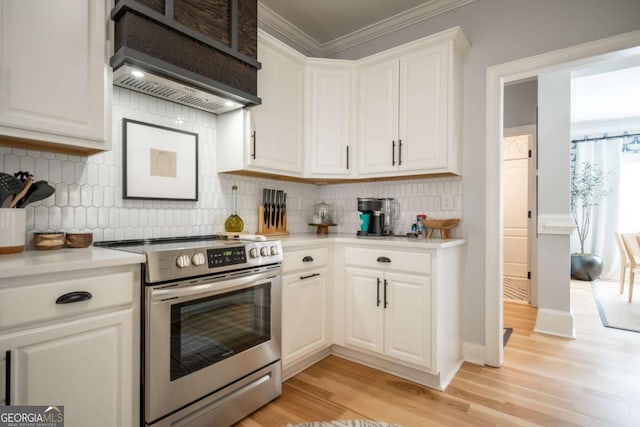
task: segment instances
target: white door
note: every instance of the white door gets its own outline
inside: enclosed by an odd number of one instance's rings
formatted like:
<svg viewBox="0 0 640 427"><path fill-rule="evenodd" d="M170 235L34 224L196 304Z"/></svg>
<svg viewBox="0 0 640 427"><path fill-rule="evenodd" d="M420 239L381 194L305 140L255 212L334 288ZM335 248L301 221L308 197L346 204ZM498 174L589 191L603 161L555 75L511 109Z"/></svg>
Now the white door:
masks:
<svg viewBox="0 0 640 427"><path fill-rule="evenodd" d="M358 130L359 174L364 175L385 172L398 171L398 102L399 90L398 83L399 61L396 59L366 67L359 71L358 100Z"/></svg>
<svg viewBox="0 0 640 427"><path fill-rule="evenodd" d="M399 157L400 171L425 171L436 168L443 168L447 166L447 151L448 147L447 130L447 96L448 90L447 71L448 53L446 47L441 46L425 49L413 54L404 56L400 59L399 132L399 139L401 146Z"/></svg>
<svg viewBox="0 0 640 427"><path fill-rule="evenodd" d="M132 343L133 313L132 308L116 312L39 328L0 337L0 350L3 355L10 350L11 364L10 381L11 405L64 405L65 426L130 426L134 424L132 408L134 396L132 384L138 384L134 377L132 357L133 352Z"/></svg>
<svg viewBox="0 0 640 427"><path fill-rule="evenodd" d="M513 293L510 297L529 301L529 281L528 277L529 267L529 164L530 135L518 135L520 136L505 137L503 148L504 185L503 262L503 274L507 292Z"/></svg>
<svg viewBox="0 0 640 427"><path fill-rule="evenodd" d="M317 59L309 67L307 73L307 124L307 144L311 176L342 176L349 175L354 165L353 150L351 146L351 86L352 72L350 68L346 67L331 66L334 60L325 65L319 65Z"/></svg>
<svg viewBox="0 0 640 427"><path fill-rule="evenodd" d="M431 281L430 277L391 273L385 273L386 299L384 337L384 353L389 356L427 368L431 367Z"/></svg>
<svg viewBox="0 0 640 427"><path fill-rule="evenodd" d="M286 46L278 46L261 38L258 47L258 59L262 64L262 69L258 73L258 93L262 100L262 104L251 108L251 114L253 138L250 142L248 164L255 167L278 171L301 174L303 167L302 157L303 135L304 64L299 61L298 55Z"/></svg>
<svg viewBox="0 0 640 427"><path fill-rule="evenodd" d="M354 268L346 268L345 293L345 343L360 348L379 353L383 353L383 320L384 312L382 298L383 288L383 272Z"/></svg>
<svg viewBox="0 0 640 427"><path fill-rule="evenodd" d="M282 329L283 365L305 356L328 345L328 294L326 284L326 268L319 270L283 276L282 300L283 298Z"/></svg>

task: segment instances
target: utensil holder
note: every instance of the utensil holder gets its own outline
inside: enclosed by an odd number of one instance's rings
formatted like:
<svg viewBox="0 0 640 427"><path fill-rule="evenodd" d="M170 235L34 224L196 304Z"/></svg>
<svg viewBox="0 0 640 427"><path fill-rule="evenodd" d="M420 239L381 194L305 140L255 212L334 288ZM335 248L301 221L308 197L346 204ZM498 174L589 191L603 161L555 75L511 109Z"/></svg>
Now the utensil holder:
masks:
<svg viewBox="0 0 640 427"><path fill-rule="evenodd" d="M277 225L269 223L265 223L264 218L264 207L259 205L258 212L258 231L255 233L259 235L280 236L289 235L289 232L287 230L287 213L285 213L281 222Z"/></svg>
<svg viewBox="0 0 640 427"><path fill-rule="evenodd" d="M0 208L0 254L6 254L19 253L23 251L25 247L26 237L26 209L6 208Z"/></svg>

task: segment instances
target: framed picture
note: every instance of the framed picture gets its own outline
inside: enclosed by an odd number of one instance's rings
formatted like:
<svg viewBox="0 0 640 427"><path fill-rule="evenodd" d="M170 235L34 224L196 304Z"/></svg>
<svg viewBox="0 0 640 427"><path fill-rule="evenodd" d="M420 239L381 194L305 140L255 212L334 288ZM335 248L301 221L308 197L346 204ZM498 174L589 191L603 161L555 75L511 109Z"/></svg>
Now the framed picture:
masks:
<svg viewBox="0 0 640 427"><path fill-rule="evenodd" d="M141 122L124 118L123 123L123 199L144 199L198 201L198 134L156 125Z"/></svg>

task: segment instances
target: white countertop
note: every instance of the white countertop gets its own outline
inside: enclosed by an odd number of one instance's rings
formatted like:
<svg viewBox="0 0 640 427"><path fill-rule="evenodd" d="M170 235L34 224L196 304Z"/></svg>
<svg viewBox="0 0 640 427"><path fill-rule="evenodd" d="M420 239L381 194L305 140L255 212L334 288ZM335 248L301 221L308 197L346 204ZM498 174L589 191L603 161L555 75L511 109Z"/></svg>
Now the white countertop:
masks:
<svg viewBox="0 0 640 427"><path fill-rule="evenodd" d="M300 246L315 245L323 243L340 243L364 245L371 244L376 246L395 247L403 247L417 249L443 249L463 245L467 243L466 239L454 238L443 240L438 238L432 239L400 237L372 236L361 237L354 234L344 233L339 233L322 235L306 233L294 234L287 236L281 236L272 238L271 240L281 240L284 249Z"/></svg>
<svg viewBox="0 0 640 427"><path fill-rule="evenodd" d="M145 256L137 254L95 247L76 249L67 248L52 250L27 250L18 254L0 255L0 279L13 277L69 271L136 264L145 263Z"/></svg>

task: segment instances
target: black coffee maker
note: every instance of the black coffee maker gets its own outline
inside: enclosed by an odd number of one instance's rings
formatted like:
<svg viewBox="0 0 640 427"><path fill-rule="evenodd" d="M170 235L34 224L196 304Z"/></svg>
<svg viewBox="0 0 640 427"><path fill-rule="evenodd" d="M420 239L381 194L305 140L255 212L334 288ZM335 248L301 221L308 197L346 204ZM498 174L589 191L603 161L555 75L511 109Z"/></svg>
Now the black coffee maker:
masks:
<svg viewBox="0 0 640 427"><path fill-rule="evenodd" d="M384 225L384 213L381 212L382 204L381 200L376 198L357 198L357 208L359 212L360 220L360 228L357 232L357 235L383 235Z"/></svg>

